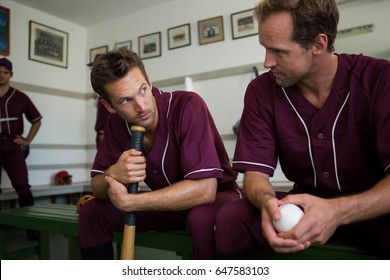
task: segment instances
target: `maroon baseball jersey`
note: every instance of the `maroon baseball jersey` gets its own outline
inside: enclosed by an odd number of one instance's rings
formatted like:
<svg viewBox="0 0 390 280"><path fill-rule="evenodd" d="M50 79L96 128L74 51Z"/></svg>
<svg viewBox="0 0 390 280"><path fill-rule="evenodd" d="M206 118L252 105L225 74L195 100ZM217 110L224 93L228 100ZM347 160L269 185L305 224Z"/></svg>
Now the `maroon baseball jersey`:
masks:
<svg viewBox="0 0 390 280"><path fill-rule="evenodd" d="M101 98L99 96L97 99L97 111L96 120L94 128L97 133L101 130L104 130L104 127L106 122L108 118L110 113L108 111L101 102Z"/></svg>
<svg viewBox="0 0 390 280"><path fill-rule="evenodd" d="M233 163L233 168L239 172L258 171L272 176L278 160L286 177L295 183L295 191L313 192L331 196L343 193L350 193L364 190L372 186L390 172L390 62L361 55L353 55L339 54L337 71L330 94L322 108L318 109L306 100L297 85L285 88L277 86L272 71L259 76L250 83L246 92L244 106Z"/></svg>
<svg viewBox="0 0 390 280"><path fill-rule="evenodd" d="M4 120L5 119L9 119L6 121L0 121L0 134L11 135L9 136L21 135L23 134L24 128L23 113L27 119L30 123L34 123L43 118L28 96L24 93L14 88L10 87L9 91L2 97L0 97L0 118Z"/></svg>
<svg viewBox="0 0 390 280"><path fill-rule="evenodd" d="M232 170L225 148L210 113L201 97L195 93L183 91L169 92L163 92L153 87L153 94L156 100L159 116L159 122L153 147L151 151L143 150L143 154L147 160L146 178L145 183L153 190L162 188L184 179L218 178L218 191L237 188L236 179L237 173ZM122 152L131 148L131 135L130 128L132 124L128 123L117 114L110 114L104 133L105 137L96 155L91 172L91 176L102 173L117 161Z"/></svg>

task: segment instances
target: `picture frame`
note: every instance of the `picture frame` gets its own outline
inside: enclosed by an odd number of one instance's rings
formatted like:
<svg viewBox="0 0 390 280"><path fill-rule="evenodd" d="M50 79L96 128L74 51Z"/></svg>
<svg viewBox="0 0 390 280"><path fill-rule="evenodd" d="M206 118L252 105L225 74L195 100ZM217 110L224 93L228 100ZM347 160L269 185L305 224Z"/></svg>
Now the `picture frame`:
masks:
<svg viewBox="0 0 390 280"><path fill-rule="evenodd" d="M145 59L157 57L161 56L161 32L154 32L156 33L152 33L145 35L139 36L138 38L139 56L141 59Z"/></svg>
<svg viewBox="0 0 390 280"><path fill-rule="evenodd" d="M10 54L10 9L6 8L7 7L0 6L0 55L7 56Z"/></svg>
<svg viewBox="0 0 390 280"><path fill-rule="evenodd" d="M115 42L114 49L117 50L123 48L127 49L131 49L132 47L132 41L130 40L126 41L118 42Z"/></svg>
<svg viewBox="0 0 390 280"><path fill-rule="evenodd" d="M90 49L90 63L88 63L92 65L93 62L96 56L96 55L100 54L104 54L108 52L108 45L104 45L94 48Z"/></svg>
<svg viewBox="0 0 390 280"><path fill-rule="evenodd" d="M224 34L223 19L222 15L217 17L211 18L198 21L198 28L199 44L201 45L218 42L224 40Z"/></svg>
<svg viewBox="0 0 390 280"><path fill-rule="evenodd" d="M168 34L168 49L170 50L187 46L191 45L190 23L170 28L167 30Z"/></svg>
<svg viewBox="0 0 390 280"><path fill-rule="evenodd" d="M29 21L29 59L35 61L47 64L64 68L67 68L68 64L68 33L57 29L34 21Z"/></svg>
<svg viewBox="0 0 390 280"><path fill-rule="evenodd" d="M258 33L258 25L254 16L254 9L248 9L250 10L246 10L231 14L231 19L232 37L233 39L237 39L251 36L259 34Z"/></svg>

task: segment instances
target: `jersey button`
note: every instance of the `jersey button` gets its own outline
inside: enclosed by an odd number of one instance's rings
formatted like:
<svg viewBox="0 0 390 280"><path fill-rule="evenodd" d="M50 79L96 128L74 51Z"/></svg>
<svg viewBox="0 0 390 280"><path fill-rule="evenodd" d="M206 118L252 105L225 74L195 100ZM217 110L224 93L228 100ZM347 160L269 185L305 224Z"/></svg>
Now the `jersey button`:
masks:
<svg viewBox="0 0 390 280"><path fill-rule="evenodd" d="M323 172L323 176L324 178L328 178L329 177L329 173L327 172Z"/></svg>
<svg viewBox="0 0 390 280"><path fill-rule="evenodd" d="M323 133L318 133L317 136L317 138L321 140L321 138L322 140L324 136Z"/></svg>
<svg viewBox="0 0 390 280"><path fill-rule="evenodd" d="M157 174L159 172L155 169L151 172L153 172L153 174Z"/></svg>

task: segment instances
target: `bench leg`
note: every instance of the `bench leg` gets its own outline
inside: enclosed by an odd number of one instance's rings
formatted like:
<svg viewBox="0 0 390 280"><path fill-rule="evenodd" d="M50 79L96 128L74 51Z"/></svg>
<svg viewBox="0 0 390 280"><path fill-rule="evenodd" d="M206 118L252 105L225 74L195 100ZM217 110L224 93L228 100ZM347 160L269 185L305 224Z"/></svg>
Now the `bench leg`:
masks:
<svg viewBox="0 0 390 280"><path fill-rule="evenodd" d="M50 258L50 249L49 236L49 232L43 231L40 232L39 243L39 259L44 260L49 260Z"/></svg>
<svg viewBox="0 0 390 280"><path fill-rule="evenodd" d="M5 251L6 235L6 230L2 227L0 227L0 259L3 260L5 259Z"/></svg>
<svg viewBox="0 0 390 280"><path fill-rule="evenodd" d="M70 260L81 260L81 256L80 247L79 238L75 236L67 236L68 242L68 256Z"/></svg>

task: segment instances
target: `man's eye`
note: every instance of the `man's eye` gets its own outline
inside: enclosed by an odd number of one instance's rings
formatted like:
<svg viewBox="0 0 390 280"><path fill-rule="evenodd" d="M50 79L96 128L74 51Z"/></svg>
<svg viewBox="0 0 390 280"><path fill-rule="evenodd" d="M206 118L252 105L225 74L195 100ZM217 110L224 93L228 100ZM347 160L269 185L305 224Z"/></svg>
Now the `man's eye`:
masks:
<svg viewBox="0 0 390 280"><path fill-rule="evenodd" d="M120 102L121 105L125 105L129 103L130 103L130 99L125 99Z"/></svg>

